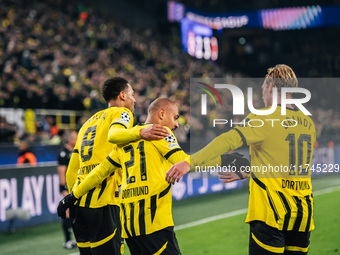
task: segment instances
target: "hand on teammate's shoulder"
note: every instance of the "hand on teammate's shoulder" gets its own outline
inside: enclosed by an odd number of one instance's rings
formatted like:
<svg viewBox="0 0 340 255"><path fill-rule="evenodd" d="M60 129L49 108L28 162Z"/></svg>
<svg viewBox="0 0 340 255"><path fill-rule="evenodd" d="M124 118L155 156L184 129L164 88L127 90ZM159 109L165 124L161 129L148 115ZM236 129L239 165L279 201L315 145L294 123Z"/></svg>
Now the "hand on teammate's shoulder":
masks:
<svg viewBox="0 0 340 255"><path fill-rule="evenodd" d="M169 135L169 133L166 128L160 125L156 124L151 124L153 125L148 125L147 127L140 130L140 137L146 140L158 140L163 138Z"/></svg>

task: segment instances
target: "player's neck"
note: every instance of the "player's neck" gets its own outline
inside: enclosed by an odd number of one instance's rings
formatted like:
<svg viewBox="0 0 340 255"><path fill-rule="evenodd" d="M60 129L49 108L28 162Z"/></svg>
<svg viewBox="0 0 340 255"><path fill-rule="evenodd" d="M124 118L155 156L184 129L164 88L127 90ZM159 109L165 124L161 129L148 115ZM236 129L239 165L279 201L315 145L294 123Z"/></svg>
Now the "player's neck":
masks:
<svg viewBox="0 0 340 255"><path fill-rule="evenodd" d="M286 108L290 109L294 109L294 106L292 104L288 104L287 103ZM280 96L278 96L278 104L281 105L282 105L282 101ZM287 97L287 99L291 99L291 97Z"/></svg>
<svg viewBox="0 0 340 255"><path fill-rule="evenodd" d="M147 124L156 124L150 119L148 117L144 123Z"/></svg>
<svg viewBox="0 0 340 255"><path fill-rule="evenodd" d="M116 99L118 100L110 100L108 103L108 107L125 107L123 103L123 101Z"/></svg>
<svg viewBox="0 0 340 255"><path fill-rule="evenodd" d="M152 118L148 116L145 122L145 124L160 124L158 120L154 118Z"/></svg>

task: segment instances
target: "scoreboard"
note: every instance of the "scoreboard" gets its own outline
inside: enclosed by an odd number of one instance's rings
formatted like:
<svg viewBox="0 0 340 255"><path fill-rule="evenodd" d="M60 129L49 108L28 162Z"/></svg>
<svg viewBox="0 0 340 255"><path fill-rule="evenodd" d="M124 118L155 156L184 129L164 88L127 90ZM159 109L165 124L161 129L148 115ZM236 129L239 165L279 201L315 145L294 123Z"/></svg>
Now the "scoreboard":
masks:
<svg viewBox="0 0 340 255"><path fill-rule="evenodd" d="M182 18L181 21L182 46L184 51L194 57L199 59L203 59L215 61L218 59L218 42L216 38L213 33L213 29L210 27L190 20L186 18Z"/></svg>

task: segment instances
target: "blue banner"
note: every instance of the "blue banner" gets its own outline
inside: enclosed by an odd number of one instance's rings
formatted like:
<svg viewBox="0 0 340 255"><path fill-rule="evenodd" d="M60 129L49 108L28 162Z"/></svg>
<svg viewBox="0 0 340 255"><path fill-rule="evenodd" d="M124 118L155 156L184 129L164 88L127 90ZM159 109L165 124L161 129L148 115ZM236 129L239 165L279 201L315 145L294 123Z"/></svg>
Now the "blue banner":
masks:
<svg viewBox="0 0 340 255"><path fill-rule="evenodd" d="M59 179L56 166L47 166L43 167L31 167L3 169L0 172L0 231L4 231L8 229L9 225L9 221L6 217L6 209L18 209L20 208L28 211L31 217L31 220L26 221L19 219L15 219L12 227L17 228L35 225L48 222L57 221L58 219L56 212L58 204L62 197L59 190Z"/></svg>
<svg viewBox="0 0 340 255"><path fill-rule="evenodd" d="M224 183L219 180L218 177L211 177L211 174L206 172L194 172L186 175L179 181L181 182L175 183L172 187L172 197L176 200L186 199L187 198L199 196L215 193L217 192L228 191L242 188L248 185L248 180L238 181L233 182L229 183Z"/></svg>
<svg viewBox="0 0 340 255"><path fill-rule="evenodd" d="M34 146L32 147L32 151L36 157L38 163L43 162L56 162L58 159L59 152L61 148L61 146L57 145L40 145L38 146ZM4 147L0 147L0 165L12 165L17 164L17 160L19 155L19 150L17 146L6 146Z"/></svg>

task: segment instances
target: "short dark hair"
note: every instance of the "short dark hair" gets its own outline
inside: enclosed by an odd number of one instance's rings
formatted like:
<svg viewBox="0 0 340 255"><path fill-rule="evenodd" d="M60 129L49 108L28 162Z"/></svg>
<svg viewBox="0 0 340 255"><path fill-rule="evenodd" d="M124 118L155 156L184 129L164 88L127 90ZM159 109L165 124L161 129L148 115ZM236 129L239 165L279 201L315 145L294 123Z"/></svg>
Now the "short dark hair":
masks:
<svg viewBox="0 0 340 255"><path fill-rule="evenodd" d="M126 79L116 76L118 77L113 77L106 80L103 85L102 90L102 95L106 102L109 102L111 99L116 100L120 92L123 91L128 88L128 82Z"/></svg>

